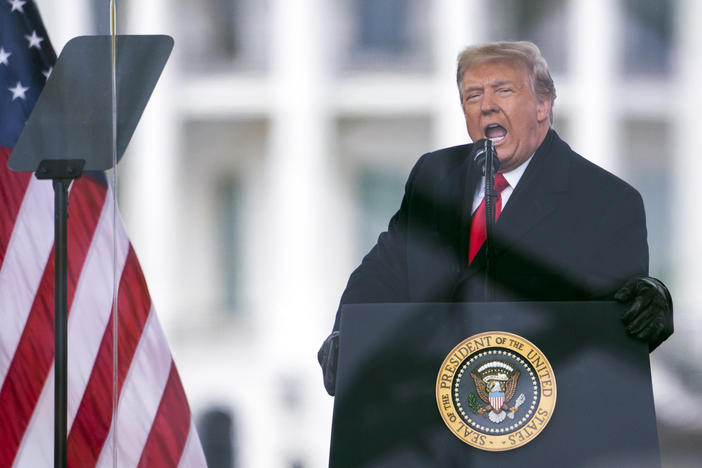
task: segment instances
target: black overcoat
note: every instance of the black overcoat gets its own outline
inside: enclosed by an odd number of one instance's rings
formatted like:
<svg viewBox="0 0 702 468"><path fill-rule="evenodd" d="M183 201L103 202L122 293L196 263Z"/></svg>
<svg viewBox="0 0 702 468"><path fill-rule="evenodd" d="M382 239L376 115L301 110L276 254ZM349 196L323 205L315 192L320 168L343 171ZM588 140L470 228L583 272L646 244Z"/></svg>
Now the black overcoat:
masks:
<svg viewBox="0 0 702 468"><path fill-rule="evenodd" d="M575 153L553 130L549 130L503 210L495 226L496 266L496 301L571 301L609 298L630 276L648 274L648 251L645 215L641 195L625 182ZM351 276L341 299L341 305L349 303L402 302L468 302L485 300L485 248L481 249L469 267L467 257L473 195L480 176L478 167L470 162L472 144L468 144L439 150L423 155L411 171L400 208L374 246Z"/></svg>

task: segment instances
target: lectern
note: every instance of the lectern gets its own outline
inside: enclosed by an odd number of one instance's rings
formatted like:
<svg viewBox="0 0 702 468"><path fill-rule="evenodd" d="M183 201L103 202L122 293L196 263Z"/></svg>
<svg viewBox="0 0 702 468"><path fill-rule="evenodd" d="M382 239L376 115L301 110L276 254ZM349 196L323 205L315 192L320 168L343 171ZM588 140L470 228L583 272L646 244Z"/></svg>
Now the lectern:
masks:
<svg viewBox="0 0 702 468"><path fill-rule="evenodd" d="M342 309L339 359L330 456L330 467L523 467L530 466L609 467L659 467L660 460L647 345L628 336L620 322L621 304L611 302L545 303L385 304L347 305Z"/></svg>

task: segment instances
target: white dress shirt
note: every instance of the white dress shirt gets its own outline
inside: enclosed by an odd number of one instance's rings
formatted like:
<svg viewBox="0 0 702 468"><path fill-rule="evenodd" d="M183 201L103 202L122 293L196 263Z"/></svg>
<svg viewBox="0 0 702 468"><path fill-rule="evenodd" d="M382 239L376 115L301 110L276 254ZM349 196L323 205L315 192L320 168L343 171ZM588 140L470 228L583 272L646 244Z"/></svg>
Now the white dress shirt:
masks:
<svg viewBox="0 0 702 468"><path fill-rule="evenodd" d="M529 158L516 168L508 172L502 173L509 184L501 193L502 205L502 209L503 211L511 195L533 157L533 153ZM482 176L474 194L473 203L471 213L475 212L481 203L484 197L485 182L485 178Z"/></svg>

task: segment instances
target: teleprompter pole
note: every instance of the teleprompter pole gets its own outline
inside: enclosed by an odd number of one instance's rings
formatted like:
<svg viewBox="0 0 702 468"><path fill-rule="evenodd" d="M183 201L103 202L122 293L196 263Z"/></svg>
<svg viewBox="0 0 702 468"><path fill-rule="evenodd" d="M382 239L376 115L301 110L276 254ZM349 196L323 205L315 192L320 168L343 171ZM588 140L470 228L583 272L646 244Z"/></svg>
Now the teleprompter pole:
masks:
<svg viewBox="0 0 702 468"><path fill-rule="evenodd" d="M55 367L54 412L54 468L66 468L67 464L67 334L67 268L68 264L67 247L68 199L68 190L72 181L81 176L85 160L45 160L40 163L35 175L39 179L52 179L54 191L54 229L55 233L54 246L54 329Z"/></svg>
<svg viewBox="0 0 702 468"><path fill-rule="evenodd" d="M54 300L55 316L55 331L54 335L55 343L55 387L54 391L55 405L54 411L55 425L54 450L54 465L58 468L64 468L67 463L67 276L67 224L68 190L71 179L53 179L55 201L54 205L55 215L55 268L54 272L55 294Z"/></svg>

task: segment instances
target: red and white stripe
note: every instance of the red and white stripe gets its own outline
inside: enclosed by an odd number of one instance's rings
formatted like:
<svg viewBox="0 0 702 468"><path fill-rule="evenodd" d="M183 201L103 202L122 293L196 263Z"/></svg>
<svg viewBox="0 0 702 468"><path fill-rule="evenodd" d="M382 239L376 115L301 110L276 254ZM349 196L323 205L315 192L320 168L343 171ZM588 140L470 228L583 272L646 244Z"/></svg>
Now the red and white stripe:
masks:
<svg viewBox="0 0 702 468"><path fill-rule="evenodd" d="M68 283L68 393L68 464L73 467L110 466L129 467L205 467L206 463L183 388L152 304L140 266L119 218L115 227L112 198L107 188L87 175L73 182L69 196L68 250L69 260ZM8 149L0 148L0 321L0 468L50 466L53 462L53 190L50 183L24 174L11 173L7 168ZM116 421L113 421L113 288L115 271L119 279L118 300L118 352L117 385L119 395Z"/></svg>
<svg viewBox="0 0 702 468"><path fill-rule="evenodd" d="M490 403L493 409L496 414L500 412L503 404L504 402L504 394L500 394L496 395L490 395L489 398Z"/></svg>

